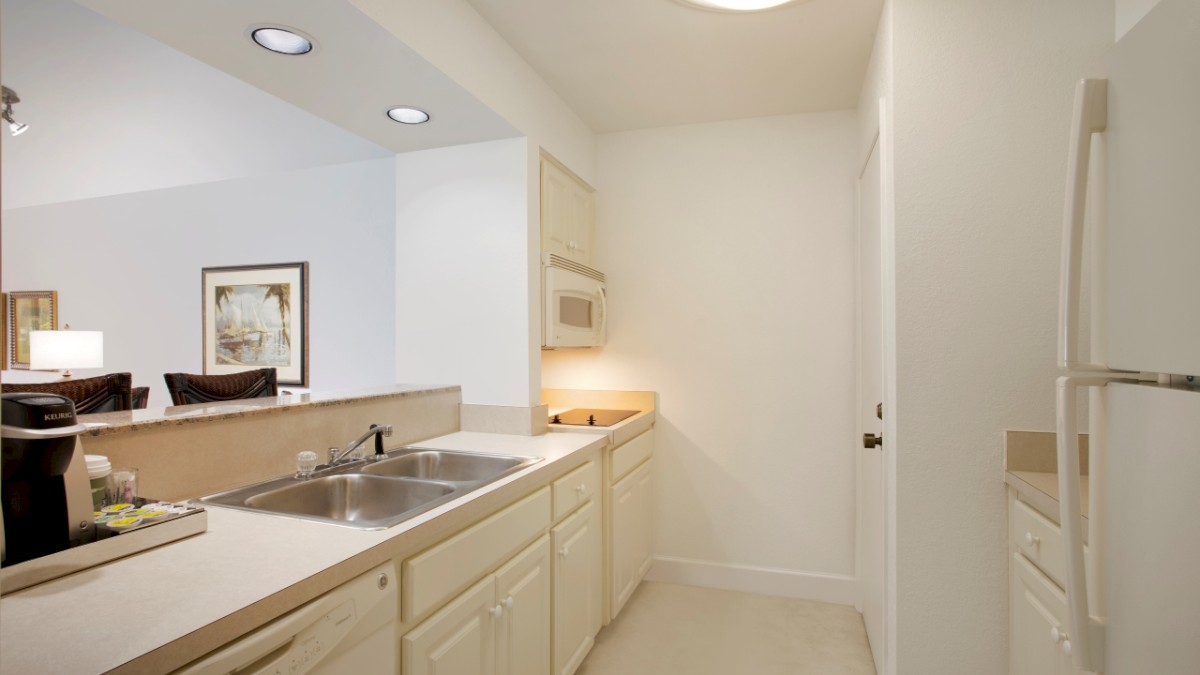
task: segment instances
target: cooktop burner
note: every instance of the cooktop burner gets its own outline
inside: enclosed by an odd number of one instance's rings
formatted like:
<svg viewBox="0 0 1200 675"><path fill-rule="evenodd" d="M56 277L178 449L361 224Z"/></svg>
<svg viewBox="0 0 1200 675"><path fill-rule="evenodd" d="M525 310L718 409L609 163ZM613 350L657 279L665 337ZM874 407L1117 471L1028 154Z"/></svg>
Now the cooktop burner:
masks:
<svg viewBox="0 0 1200 675"><path fill-rule="evenodd" d="M572 409L553 416L549 419L550 424L586 426L610 426L636 414L641 411L629 410L583 409Z"/></svg>

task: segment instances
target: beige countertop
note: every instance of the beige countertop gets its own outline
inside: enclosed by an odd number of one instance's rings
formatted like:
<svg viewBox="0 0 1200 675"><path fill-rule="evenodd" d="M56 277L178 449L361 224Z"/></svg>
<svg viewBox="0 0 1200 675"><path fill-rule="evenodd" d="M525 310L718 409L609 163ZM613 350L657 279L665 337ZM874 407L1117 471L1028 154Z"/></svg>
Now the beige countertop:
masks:
<svg viewBox="0 0 1200 675"><path fill-rule="evenodd" d="M1056 523L1060 523L1059 488L1058 483L1056 437L1053 432L1005 431L1004 443L1005 459L1005 483L1015 490L1020 498ZM1088 518L1089 481L1087 457L1088 447L1086 434L1080 436L1081 474L1080 482L1081 516Z"/></svg>
<svg viewBox="0 0 1200 675"><path fill-rule="evenodd" d="M548 431L562 433L601 433L607 435L610 445L619 446L650 429L656 421L656 393L643 391L570 390L560 389L542 389L543 400L548 406L548 415L552 416L574 408L589 408L627 410L638 410L638 413L611 426L584 426L553 424L548 426Z"/></svg>
<svg viewBox="0 0 1200 675"><path fill-rule="evenodd" d="M573 468L573 462L609 443L607 435L583 433L525 436L459 432L418 443L425 447L539 456L546 460L387 530L365 531L283 517L208 507L208 532L5 596L0 601L0 673L35 673L168 672L193 660L387 560L408 557Z"/></svg>

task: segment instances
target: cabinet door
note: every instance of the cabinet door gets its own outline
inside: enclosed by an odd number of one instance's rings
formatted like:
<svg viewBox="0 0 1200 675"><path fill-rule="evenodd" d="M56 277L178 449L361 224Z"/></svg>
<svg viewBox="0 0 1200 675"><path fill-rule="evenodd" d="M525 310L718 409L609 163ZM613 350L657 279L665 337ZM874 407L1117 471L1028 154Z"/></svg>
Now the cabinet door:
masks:
<svg viewBox="0 0 1200 675"><path fill-rule="evenodd" d="M551 593L551 560L549 536L543 535L540 539L496 572L497 603L503 608L502 618L498 626L496 675L550 675Z"/></svg>
<svg viewBox="0 0 1200 675"><path fill-rule="evenodd" d="M492 675L495 671L495 618L493 614L495 593L495 578L489 575L407 634L402 641L403 672L407 675Z"/></svg>
<svg viewBox="0 0 1200 675"><path fill-rule="evenodd" d="M542 245L543 251L570 258L572 254L570 245L573 235L571 217L572 189L570 177L553 163L541 160L541 213Z"/></svg>
<svg viewBox="0 0 1200 675"><path fill-rule="evenodd" d="M577 182L572 181L568 206L571 237L569 247L572 259L586 265L590 265L594 232L594 197L591 191Z"/></svg>
<svg viewBox="0 0 1200 675"><path fill-rule="evenodd" d="M541 220L543 252L553 253L585 265L591 265L591 250L594 234L594 197L590 188L553 162L543 159L541 163Z"/></svg>
<svg viewBox="0 0 1200 675"><path fill-rule="evenodd" d="M1017 553L1013 556L1010 573L1010 672L1014 675L1066 675L1074 672L1069 657L1064 653L1063 640L1056 640L1054 631L1058 630L1059 638L1066 632L1065 624L1066 602L1061 590L1040 573L1023 555Z"/></svg>
<svg viewBox="0 0 1200 675"><path fill-rule="evenodd" d="M612 618L615 618L649 569L653 554L653 504L651 460L647 461L611 488L612 520L611 545L612 595L611 599Z"/></svg>
<svg viewBox="0 0 1200 675"><path fill-rule="evenodd" d="M552 544L554 548L554 625L553 650L554 672L560 675L572 675L591 648L602 622L603 581L601 551L602 540L601 525L596 505L593 500L552 530Z"/></svg>

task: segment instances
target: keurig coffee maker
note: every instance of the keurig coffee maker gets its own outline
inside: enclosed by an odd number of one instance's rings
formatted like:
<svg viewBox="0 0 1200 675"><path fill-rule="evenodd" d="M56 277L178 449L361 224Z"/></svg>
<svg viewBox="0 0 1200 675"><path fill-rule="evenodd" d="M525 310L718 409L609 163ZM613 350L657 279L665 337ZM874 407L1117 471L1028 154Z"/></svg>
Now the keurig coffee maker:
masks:
<svg viewBox="0 0 1200 675"><path fill-rule="evenodd" d="M0 436L2 440L2 462L0 466L0 500L3 506L3 565L7 566L60 551L94 539L93 510L85 458L81 448L77 451L78 434L86 428L77 423L73 401L63 396L37 393L5 393L0 398Z"/></svg>

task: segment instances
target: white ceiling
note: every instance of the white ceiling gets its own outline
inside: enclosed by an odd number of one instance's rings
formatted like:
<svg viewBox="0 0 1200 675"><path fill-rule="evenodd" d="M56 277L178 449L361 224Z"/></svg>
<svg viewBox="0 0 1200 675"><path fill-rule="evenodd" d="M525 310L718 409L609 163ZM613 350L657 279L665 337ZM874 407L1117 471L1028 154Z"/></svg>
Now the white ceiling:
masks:
<svg viewBox="0 0 1200 675"><path fill-rule="evenodd" d="M483 103L345 0L205 0L198 2L165 2L161 0L75 0L89 8L331 122L363 138L398 153L519 136L519 132ZM266 23L296 27L316 37L317 49L303 56L284 56L264 50L247 39L248 28ZM385 117L387 108L398 105L416 105L431 113L431 121L422 125L401 125Z"/></svg>
<svg viewBox="0 0 1200 675"><path fill-rule="evenodd" d="M883 0L812 0L773 10L743 14L698 10L673 0L467 0L597 133L751 117L856 108Z"/></svg>

